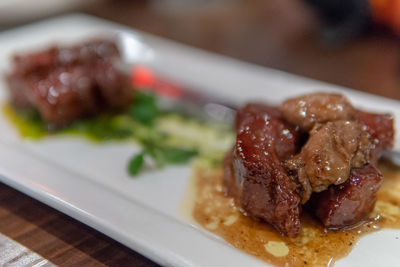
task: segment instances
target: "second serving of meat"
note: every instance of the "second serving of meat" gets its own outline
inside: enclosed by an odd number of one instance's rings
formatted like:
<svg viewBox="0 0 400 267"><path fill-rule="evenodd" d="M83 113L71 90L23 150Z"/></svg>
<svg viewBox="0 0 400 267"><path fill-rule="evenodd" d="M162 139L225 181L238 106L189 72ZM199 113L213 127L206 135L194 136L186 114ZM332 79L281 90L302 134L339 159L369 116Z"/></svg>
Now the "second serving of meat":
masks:
<svg viewBox="0 0 400 267"><path fill-rule="evenodd" d="M298 236L302 228L300 217L303 210L307 210L320 220L326 228L336 230L355 226L367 219L374 206L377 194L383 179L377 167L377 162L384 151L392 148L394 132L392 115L386 114L374 114L355 109L344 96L336 94L314 93L287 100L278 107L272 107L262 104L249 104L239 109L236 116L236 125L237 139L233 150L227 153L224 163L224 184L227 194L234 197L244 214L258 220L262 220L268 223L281 233L290 237Z"/></svg>
<svg viewBox="0 0 400 267"><path fill-rule="evenodd" d="M33 109L38 111L42 119L52 128L58 128L66 125L76 120L95 115L107 111L114 112L126 109L132 103L132 91L129 81L129 77L116 68L115 63L121 60L119 51L117 46L113 41L105 39L94 39L89 41L75 45L61 46L54 46L41 51L24 54L16 54L12 60L13 68L6 76L12 104L16 107L22 109Z"/></svg>

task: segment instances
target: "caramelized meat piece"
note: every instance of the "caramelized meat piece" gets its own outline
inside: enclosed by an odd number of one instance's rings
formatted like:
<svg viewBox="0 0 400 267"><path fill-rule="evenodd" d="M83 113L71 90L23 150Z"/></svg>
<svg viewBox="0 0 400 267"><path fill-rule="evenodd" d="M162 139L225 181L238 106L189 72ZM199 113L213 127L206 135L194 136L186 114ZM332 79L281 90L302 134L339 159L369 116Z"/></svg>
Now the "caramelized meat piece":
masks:
<svg viewBox="0 0 400 267"><path fill-rule="evenodd" d="M382 184L382 176L376 168L377 162L383 151L393 147L393 117L387 114L371 114L354 109L342 95L319 93L288 100L278 109L260 104L250 104L238 110L236 120L237 140L233 152L228 153L224 161L224 183L227 194L233 196L240 205L245 213L254 218L264 220L274 226L278 231L291 237L298 236L300 229L300 220L301 204L305 204L328 229L339 229L355 225L367 218L374 206L377 192ZM308 141L302 143L305 130L308 134Z"/></svg>
<svg viewBox="0 0 400 267"><path fill-rule="evenodd" d="M373 208L376 200L376 194L379 189L382 182L382 176L376 168L377 162L382 152L392 148L394 133L392 116L388 114L373 114L357 110L355 117L356 121L363 125L363 128L369 135L371 145L369 159L369 164L359 168L355 168L351 170L350 178L343 184L329 187L329 189L320 193L314 193L309 201L311 210L321 221L326 227L338 229L347 227L353 225L366 218Z"/></svg>
<svg viewBox="0 0 400 267"><path fill-rule="evenodd" d="M238 112L237 123L239 127L233 154L233 168L230 167L229 154L227 157L225 171L225 186L232 187L226 192L240 196L240 203L243 211L251 217L264 220L272 225L280 232L292 237L297 236L300 231L300 215L301 209L300 202L301 198L298 192L299 185L291 179L283 165L283 161L289 158L298 150L299 132L295 128L284 122L281 118L276 116L280 112L275 109L260 105L248 105Z"/></svg>
<svg viewBox="0 0 400 267"><path fill-rule="evenodd" d="M369 133L372 145L371 148L371 162L375 164L384 151L392 148L394 140L394 127L393 116L390 114L379 114L369 113L357 110L355 114L355 120L365 126L365 130Z"/></svg>
<svg viewBox="0 0 400 267"><path fill-rule="evenodd" d="M52 125L61 126L69 123L76 119L97 114L104 111L120 110L125 108L131 103L131 92L128 77L116 69L112 61L119 59L118 49L114 43L107 41L91 41L78 46L53 48L37 53L14 57L14 69L7 77L12 103L18 108L34 108L38 110L43 120Z"/></svg>
<svg viewBox="0 0 400 267"><path fill-rule="evenodd" d="M15 72L22 75L33 72L44 71L60 66L88 64L95 63L99 60L106 60L114 58L119 58L120 54L117 45L112 41L104 39L96 39L76 45L61 47L54 46L46 50L23 55L15 55L13 58L13 63L15 67Z"/></svg>
<svg viewBox="0 0 400 267"><path fill-rule="evenodd" d="M352 167L360 167L369 162L369 153L371 144L367 132L363 130L362 125L354 121L335 121L322 124L316 124L311 131L307 143L302 147L301 151L294 159L287 162L287 167L295 173L297 173L298 180L302 184L303 190L302 203L305 203L309 198L312 192L320 192L327 189L329 185L337 185L345 182L348 178Z"/></svg>
<svg viewBox="0 0 400 267"><path fill-rule="evenodd" d="M240 205L241 187L241 183L237 180L233 164L233 148L232 150L227 152L224 158L223 163L224 172L223 173L223 178L224 190L226 194L234 198L235 203L239 205Z"/></svg>
<svg viewBox="0 0 400 267"><path fill-rule="evenodd" d="M322 123L330 121L345 120L351 120L354 115L354 109L352 106L344 96L339 94L319 93L313 93L290 99L283 102L280 108L283 115L284 119L291 123L300 127L307 132L312 129L316 123Z"/></svg>
<svg viewBox="0 0 400 267"><path fill-rule="evenodd" d="M236 130L239 131L242 126L243 123L246 123L246 120L250 120L258 114L267 114L268 116L277 117L281 117L281 113L278 108L270 106L260 103L251 103L237 110L235 122Z"/></svg>
<svg viewBox="0 0 400 267"><path fill-rule="evenodd" d="M258 103L251 103L237 110L235 123L236 127L236 131L239 132L243 128L248 126L245 125L256 117L265 116L276 118L283 122L281 113L278 108ZM283 129L281 133L275 141L275 150L278 155L279 159L286 159L290 158L299 151L300 143L303 141L304 137L299 130L298 127L288 126L288 129ZM285 126L289 124L284 122Z"/></svg>
<svg viewBox="0 0 400 267"><path fill-rule="evenodd" d="M310 200L310 206L314 213L327 228L335 230L356 225L368 218L369 213L373 210L376 201L377 193L382 183L383 179L379 171L373 166L373 165L369 164L359 168L352 169L350 177L345 183L337 186L332 186L327 190L320 193L314 194Z"/></svg>

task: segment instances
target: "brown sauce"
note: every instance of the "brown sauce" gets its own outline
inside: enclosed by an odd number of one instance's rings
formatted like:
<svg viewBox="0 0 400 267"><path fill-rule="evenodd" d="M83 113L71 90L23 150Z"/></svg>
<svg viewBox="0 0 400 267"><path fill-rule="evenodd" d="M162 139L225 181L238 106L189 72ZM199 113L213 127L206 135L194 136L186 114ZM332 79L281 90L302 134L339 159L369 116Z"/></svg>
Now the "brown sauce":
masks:
<svg viewBox="0 0 400 267"><path fill-rule="evenodd" d="M383 228L400 228L400 168L395 167L388 163L381 163L380 168L384 176L384 182L379 192L375 208L367 222L354 229L343 232L328 232L317 221L306 214L302 218L302 232L298 238L288 238L280 235L266 223L255 221L243 215L235 206L232 198L224 196L222 184L222 170L210 171L197 170L191 182L191 195L195 196L192 200L192 204L185 206L190 207L192 219L209 231L221 237L235 247L276 266L332 266L335 261L347 255L352 249L360 237L367 233L377 231ZM191 202L186 199L186 203Z"/></svg>

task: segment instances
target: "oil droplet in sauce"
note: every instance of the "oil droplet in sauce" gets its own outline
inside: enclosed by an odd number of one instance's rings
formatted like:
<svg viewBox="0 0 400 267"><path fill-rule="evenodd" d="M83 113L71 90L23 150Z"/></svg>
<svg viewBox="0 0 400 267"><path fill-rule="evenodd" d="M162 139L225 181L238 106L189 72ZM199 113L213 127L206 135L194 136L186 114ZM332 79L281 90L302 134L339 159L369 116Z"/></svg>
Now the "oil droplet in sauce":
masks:
<svg viewBox="0 0 400 267"><path fill-rule="evenodd" d="M298 237L294 238L283 237L266 223L255 221L243 215L235 205L232 198L224 196L222 188L222 170L209 171L197 170L190 183L189 197L185 198L185 215L191 215L191 219L209 231L221 237L236 248L276 266L331 266L337 260L348 254L362 235L385 228L400 228L400 169L386 162L380 164L379 168L384 176L384 182L378 194L378 200L369 220L357 228L343 232L331 232L324 229L319 222L306 214L302 215L302 232Z"/></svg>

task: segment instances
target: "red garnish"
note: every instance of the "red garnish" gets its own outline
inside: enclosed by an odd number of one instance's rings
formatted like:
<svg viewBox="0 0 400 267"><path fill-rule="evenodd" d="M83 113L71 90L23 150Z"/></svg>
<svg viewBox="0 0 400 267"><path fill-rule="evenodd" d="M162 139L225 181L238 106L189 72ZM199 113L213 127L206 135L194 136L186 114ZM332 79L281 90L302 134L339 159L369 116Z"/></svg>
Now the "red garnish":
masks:
<svg viewBox="0 0 400 267"><path fill-rule="evenodd" d="M160 95L172 98L180 98L182 94L182 91L180 87L174 83L166 80L161 79L155 75L152 70L145 66L135 66L132 70L132 74L131 81L132 79L132 84L136 89L141 90L147 90L151 89L158 95Z"/></svg>
<svg viewBox="0 0 400 267"><path fill-rule="evenodd" d="M155 86L155 78L152 71L148 68L144 66L135 66L132 70L132 74L131 79L133 86L137 89L141 89L141 90L145 89L149 89Z"/></svg>

